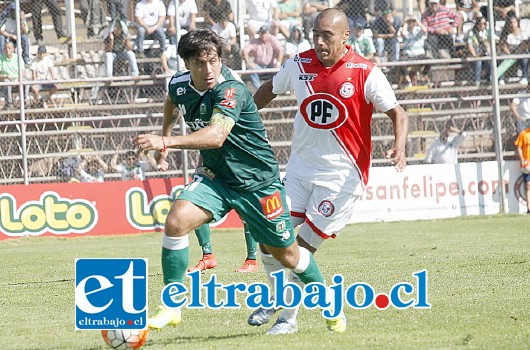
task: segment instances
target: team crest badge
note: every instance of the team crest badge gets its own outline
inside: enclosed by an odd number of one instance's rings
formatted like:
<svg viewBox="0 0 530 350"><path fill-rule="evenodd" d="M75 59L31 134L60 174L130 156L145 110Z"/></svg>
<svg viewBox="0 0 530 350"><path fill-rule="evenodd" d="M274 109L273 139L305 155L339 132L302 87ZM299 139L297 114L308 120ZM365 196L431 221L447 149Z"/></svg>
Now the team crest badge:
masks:
<svg viewBox="0 0 530 350"><path fill-rule="evenodd" d="M334 212L334 206L330 201L326 200L324 200L319 204L318 209L319 213L323 215L325 217L327 217L331 216Z"/></svg>
<svg viewBox="0 0 530 350"><path fill-rule="evenodd" d="M341 97L345 98L349 98L353 96L354 94L355 89L353 84L350 82L345 82L340 86L339 93Z"/></svg>

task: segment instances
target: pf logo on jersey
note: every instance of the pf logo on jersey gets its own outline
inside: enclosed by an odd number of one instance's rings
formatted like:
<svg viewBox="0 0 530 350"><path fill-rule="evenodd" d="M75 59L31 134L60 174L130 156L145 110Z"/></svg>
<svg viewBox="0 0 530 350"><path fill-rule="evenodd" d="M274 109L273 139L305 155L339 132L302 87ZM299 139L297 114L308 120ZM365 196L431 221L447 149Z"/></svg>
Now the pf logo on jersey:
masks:
<svg viewBox="0 0 530 350"><path fill-rule="evenodd" d="M337 128L343 124L348 117L348 112L346 107L343 102L336 97L332 95L324 93L316 93L306 98L302 103L300 108L300 112L309 126L318 129L324 129L328 130Z"/></svg>

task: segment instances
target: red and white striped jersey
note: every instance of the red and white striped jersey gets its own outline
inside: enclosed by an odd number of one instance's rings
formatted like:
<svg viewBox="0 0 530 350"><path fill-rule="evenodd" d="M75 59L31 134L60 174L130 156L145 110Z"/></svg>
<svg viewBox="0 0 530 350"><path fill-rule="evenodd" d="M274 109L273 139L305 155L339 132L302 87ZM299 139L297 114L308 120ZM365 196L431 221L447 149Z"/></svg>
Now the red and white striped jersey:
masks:
<svg viewBox="0 0 530 350"><path fill-rule="evenodd" d="M289 59L273 79L273 94L280 94L290 91L295 91L299 108L296 114L294 125L294 133L290 158L287 167L287 177L291 174L299 178L315 183L321 182L328 186L335 184L339 187L352 182L367 184L371 159L371 123L373 109L385 112L397 106L397 100L389 82L380 69L354 52L348 45L347 52L341 60L331 67L325 67L319 61L314 50L308 50Z"/></svg>

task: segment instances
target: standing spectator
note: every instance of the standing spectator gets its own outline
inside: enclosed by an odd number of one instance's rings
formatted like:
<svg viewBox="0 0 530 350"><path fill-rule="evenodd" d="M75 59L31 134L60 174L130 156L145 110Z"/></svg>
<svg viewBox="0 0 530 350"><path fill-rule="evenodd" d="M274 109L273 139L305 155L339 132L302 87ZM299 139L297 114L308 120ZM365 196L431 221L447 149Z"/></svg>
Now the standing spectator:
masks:
<svg viewBox="0 0 530 350"><path fill-rule="evenodd" d="M97 155L91 155L85 157L78 165L76 170L77 178L80 182L84 182L99 183L104 182L104 174L108 171L108 167L106 163Z"/></svg>
<svg viewBox="0 0 530 350"><path fill-rule="evenodd" d="M388 52L388 61L393 62L399 61L400 48L400 44L398 40L397 34L402 24L401 18L394 15L392 9L385 9L381 17L378 17L373 21L371 26L374 38L376 39L376 46L377 54L382 62L387 61L385 57L385 52Z"/></svg>
<svg viewBox="0 0 530 350"><path fill-rule="evenodd" d="M53 25L58 39L60 43L66 43L71 39L65 34L62 23L62 11L57 1L55 0L33 0L31 6L31 10L33 26L34 36L37 41L38 45L41 45L43 40L43 34L41 13L43 4L47 6L52 17Z"/></svg>
<svg viewBox="0 0 530 350"><path fill-rule="evenodd" d="M348 18L348 22L350 30L352 31L356 23L358 23L366 28L368 24L366 17L367 10L368 4L367 0L340 0L335 7L335 8L340 10L344 12Z"/></svg>
<svg viewBox="0 0 530 350"><path fill-rule="evenodd" d="M510 108L516 119L516 124L517 136L524 130L530 127L530 96L520 96L522 97L517 97L512 100L510 104ZM519 92L520 95L524 95L529 93L528 89Z"/></svg>
<svg viewBox="0 0 530 350"><path fill-rule="evenodd" d="M197 6L195 0L179 0L178 13L180 28L182 30L185 32L196 29L196 16L198 12ZM175 15L176 13L175 0L172 0L168 7L167 15L169 18L169 22L168 33L171 44L176 44L176 19Z"/></svg>
<svg viewBox="0 0 530 350"><path fill-rule="evenodd" d="M279 22L278 20L279 31L287 40L290 35L290 30L293 26L302 25L302 20L301 16L302 14L302 9L301 5L300 0L280 0L278 4L278 14Z"/></svg>
<svg viewBox="0 0 530 350"><path fill-rule="evenodd" d="M375 55L376 51L373 41L372 37L365 34L365 30L364 26L360 23L356 23L354 26L353 35L349 36L348 43L356 53L366 59L371 61L375 63L379 63L380 61L379 57Z"/></svg>
<svg viewBox="0 0 530 350"><path fill-rule="evenodd" d="M145 156L143 152L137 153L132 150L125 152L125 163L121 164L118 164L119 153L121 150L121 146L117 146L115 155L112 158L110 164L111 169L121 174L123 180L138 180L143 181L146 177L145 173L148 171L157 167L156 161L149 152Z"/></svg>
<svg viewBox="0 0 530 350"><path fill-rule="evenodd" d="M4 51L4 46L6 41L10 41L14 43L16 48L17 36L17 28L16 13L15 4L11 4L9 7L9 16L5 20L4 24L0 26L0 52ZM30 64L30 56L29 52L30 47L29 36L28 37L29 31L28 26L24 16L25 16L24 12L20 10L20 21L21 39L22 57L25 64Z"/></svg>
<svg viewBox="0 0 530 350"><path fill-rule="evenodd" d="M116 19L111 26L107 36L104 38L105 50L105 57L106 77L113 77L114 63L116 60L121 61L127 61L131 70L131 74L134 78L139 75L139 71L135 54L132 50L133 48L132 42L128 33L126 23L120 20Z"/></svg>
<svg viewBox="0 0 530 350"><path fill-rule="evenodd" d="M427 59L440 58L447 59L451 57L451 51L453 47L453 36L454 28L458 28L458 17L455 12L451 9L439 4L440 0L427 0L429 1L427 10L422 15L421 23L426 26L428 33L427 40L425 44L425 48Z"/></svg>
<svg viewBox="0 0 530 350"><path fill-rule="evenodd" d="M283 48L279 41L270 33L268 28L264 25L258 30L259 38L251 40L251 42L244 47L242 51L242 55L246 63L248 69L279 68L283 61ZM250 75L251 81L255 89L258 89L261 84L259 76L256 72Z"/></svg>
<svg viewBox="0 0 530 350"><path fill-rule="evenodd" d="M205 0L203 7L203 12L205 21L207 26L211 27L220 22L222 17L226 15L231 23L234 21L234 15L230 3L226 0Z"/></svg>
<svg viewBox="0 0 530 350"><path fill-rule="evenodd" d="M254 39L258 29L266 26L275 35L277 34L278 20L279 15L278 4L276 0L262 1L264 0L246 0L246 8L248 16L247 26L247 30L250 40Z"/></svg>
<svg viewBox="0 0 530 350"><path fill-rule="evenodd" d="M14 53L15 50L13 42L7 42L4 46L4 53L0 57L0 81L7 82L11 82L15 81L19 79L19 68L18 57ZM5 102L4 109L12 109L13 107L12 86L6 86L2 88L2 94L5 98Z"/></svg>
<svg viewBox="0 0 530 350"><path fill-rule="evenodd" d="M222 38L224 42L223 51L224 63L228 65L231 69L241 69L240 48L237 41L237 37L235 25L229 21L228 14L221 14L219 22L214 25L211 29Z"/></svg>
<svg viewBox="0 0 530 350"><path fill-rule="evenodd" d="M477 19L473 28L468 34L467 40L468 52L471 57L480 57L489 56L491 53L489 43L489 34L486 28L487 24L486 18L481 17ZM482 68L485 67L486 69L487 82L490 83L490 74L491 68L489 59L484 61L476 61L470 62L474 69L474 85L479 87L482 75Z"/></svg>
<svg viewBox="0 0 530 350"><path fill-rule="evenodd" d="M526 200L527 208L527 214L530 214L530 128L527 128L520 133L517 138L515 144L517 147L517 152L520 162L522 173L523 179L525 183Z"/></svg>
<svg viewBox="0 0 530 350"><path fill-rule="evenodd" d="M79 0L79 4L80 8L81 16L87 29L87 37L90 38L97 36L100 32L106 25L105 13L102 4L102 0ZM116 18L115 16L110 18Z"/></svg>
<svg viewBox="0 0 530 350"><path fill-rule="evenodd" d="M137 37L138 43L138 57L141 58L145 57L144 48L144 41L146 37L158 40L161 50L164 51L166 47L166 36L163 28L166 17L166 9L164 3L160 0L140 0L135 7L135 16L138 27Z"/></svg>
<svg viewBox="0 0 530 350"><path fill-rule="evenodd" d="M46 46L39 46L37 52L37 56L31 64L30 68L32 73L32 80L42 82L42 83L31 86L31 91L38 107L47 108L46 101L52 103L51 97L58 89L56 84L44 82L48 80L58 80L53 69L54 63L52 59L47 54ZM48 95L47 99L40 95L40 91L48 91Z"/></svg>
<svg viewBox="0 0 530 350"><path fill-rule="evenodd" d="M128 19L129 0L106 0L107 7L109 16L110 16L111 20L117 19L118 18L123 21L127 21Z"/></svg>
<svg viewBox="0 0 530 350"><path fill-rule="evenodd" d="M466 131L461 131L457 128L447 125L445 129L440 134L439 138L434 141L427 152L425 160L426 163L441 164L458 164L458 148L467 136Z"/></svg>
<svg viewBox="0 0 530 350"><path fill-rule="evenodd" d="M425 59L425 52L424 45L427 32L427 28L414 16L410 16L405 22L402 28L401 35L403 39L403 60L420 60ZM404 77L407 86L417 85L418 76L417 77L419 70L424 77L429 73L429 65L421 66L422 65L402 66L401 71Z"/></svg>
<svg viewBox="0 0 530 350"><path fill-rule="evenodd" d="M528 44L527 39L519 25L519 20L514 13L509 13L501 33L499 46L502 54L508 55L513 54L523 54L528 52L527 48ZM517 60L522 73L522 77L519 83L523 85L528 85L528 58L522 58ZM505 85L504 75L503 73L499 78L499 85Z"/></svg>
<svg viewBox="0 0 530 350"><path fill-rule="evenodd" d="M328 8L332 6L330 0L314 0L316 1L309 0L305 0L303 7L302 14L302 18L304 31L304 35L307 40L310 40L311 37L310 34L313 28L313 24L316 17L319 13Z"/></svg>
<svg viewBox="0 0 530 350"><path fill-rule="evenodd" d="M299 26L292 27L290 32L289 39L285 41L284 50L284 60L286 60L301 52L307 51L312 48L308 40L305 39L303 33L303 27Z"/></svg>

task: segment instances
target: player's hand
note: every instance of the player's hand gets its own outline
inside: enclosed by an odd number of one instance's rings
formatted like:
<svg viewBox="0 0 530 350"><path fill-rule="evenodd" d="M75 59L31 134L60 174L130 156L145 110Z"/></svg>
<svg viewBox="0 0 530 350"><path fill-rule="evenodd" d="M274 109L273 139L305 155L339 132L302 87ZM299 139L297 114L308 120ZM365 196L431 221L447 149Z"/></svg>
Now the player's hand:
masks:
<svg viewBox="0 0 530 350"><path fill-rule="evenodd" d="M150 134L142 134L137 136L135 140L135 144L140 150L144 152L152 150L159 151L164 149L165 147L164 141L160 135Z"/></svg>
<svg viewBox="0 0 530 350"><path fill-rule="evenodd" d="M157 163L157 170L161 171L165 171L169 168L169 164L167 161L168 150L164 151L165 152L156 151L154 156Z"/></svg>
<svg viewBox="0 0 530 350"><path fill-rule="evenodd" d="M393 148L386 152L386 158L388 159L392 159L391 164L395 166L397 171L401 172L402 171L403 171L406 165L406 158L405 151L401 149L397 149Z"/></svg>

